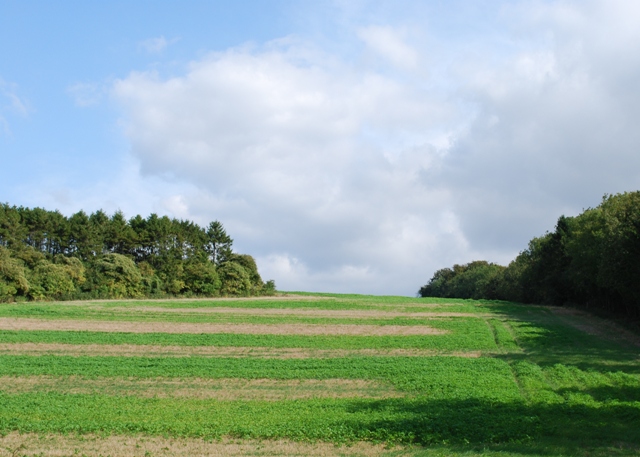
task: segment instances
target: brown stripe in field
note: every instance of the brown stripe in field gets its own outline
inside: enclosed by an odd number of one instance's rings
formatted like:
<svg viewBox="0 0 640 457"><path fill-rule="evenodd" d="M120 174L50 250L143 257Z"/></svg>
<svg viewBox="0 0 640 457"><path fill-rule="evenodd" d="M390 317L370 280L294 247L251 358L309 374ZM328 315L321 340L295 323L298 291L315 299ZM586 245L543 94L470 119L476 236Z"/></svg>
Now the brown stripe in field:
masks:
<svg viewBox="0 0 640 457"><path fill-rule="evenodd" d="M159 457L249 456L308 457L356 457L413 455L416 450L397 446L391 448L384 444L374 444L366 442L357 442L346 445L338 445L322 442L293 442L281 440L243 440L235 438L229 438L217 440L206 440L197 438L164 437L144 435L116 435L102 436L90 434L85 435L29 433L11 432L0 437L0 456L14 457L18 455L45 455L51 457L58 457L74 455L87 455L91 456L108 455L123 457L135 457L143 455L151 455Z"/></svg>
<svg viewBox="0 0 640 457"><path fill-rule="evenodd" d="M470 317L483 318L493 316L489 314L453 312L399 312L375 310L337 310L282 308L244 308L222 307L200 308L174 308L152 307L111 307L107 310L114 311L137 311L161 313L186 313L247 315L258 316L268 316L272 315L283 316L299 316L333 318L394 318L398 317L419 318L462 317Z"/></svg>
<svg viewBox="0 0 640 457"><path fill-rule="evenodd" d="M481 356L481 351L440 351L420 349L329 349L295 348L245 347L210 346L172 346L119 344L121 345L95 344L80 345L57 343L6 343L0 345L0 354L21 355L91 356L159 357L249 357L272 358L280 359L327 358L362 356L371 357L412 357L445 356L476 358Z"/></svg>
<svg viewBox="0 0 640 457"><path fill-rule="evenodd" d="M0 318L0 330L45 330L68 331L120 332L129 333L176 333L209 334L217 333L236 334L309 335L346 335L369 336L428 335L439 335L449 333L444 330L423 326L373 325L361 325L339 324L331 325L311 324L232 324L198 323L144 322L96 321L80 320L51 320L24 318Z"/></svg>
<svg viewBox="0 0 640 457"><path fill-rule="evenodd" d="M291 399L330 398L379 398L400 397L404 395L395 390L393 386L374 381L353 379L297 380L247 379L236 378L216 379L190 378L184 379L164 378L141 379L116 377L112 378L94 378L88 379L77 376L62 377L45 375L17 377L5 376L0 377L0 391L10 394L17 394L33 392L56 392L68 394L75 394L123 396L131 396L147 398L192 398L225 400L258 400L275 401Z"/></svg>
<svg viewBox="0 0 640 457"><path fill-rule="evenodd" d="M46 306L47 304L84 306L96 304L117 302L120 303L137 303L144 305L147 303L163 303L170 302L172 303L187 304L191 302L209 302L213 303L224 302L278 301L306 301L310 302L317 301L330 301L343 300L335 297L294 295L288 294L286 295L250 297L219 297L197 298L175 298L153 299L146 298L136 299L129 298L121 299L72 300L66 301L43 302L39 305ZM460 305L460 303L436 303L424 301L417 301L415 302L387 303L366 302L365 305L369 307L393 309L416 308L432 308L453 306Z"/></svg>

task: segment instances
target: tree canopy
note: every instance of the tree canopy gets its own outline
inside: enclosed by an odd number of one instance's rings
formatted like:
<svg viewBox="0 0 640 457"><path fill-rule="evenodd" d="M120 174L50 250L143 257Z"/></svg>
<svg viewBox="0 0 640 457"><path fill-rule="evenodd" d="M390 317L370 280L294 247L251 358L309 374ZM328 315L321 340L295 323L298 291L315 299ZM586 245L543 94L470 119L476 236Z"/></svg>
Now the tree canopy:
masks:
<svg viewBox="0 0 640 457"><path fill-rule="evenodd" d="M575 217L560 216L553 231L532 239L526 248L506 267L479 261L438 270L426 285L419 290L420 296L499 299L529 303L556 305L570 304L574 306L600 310L640 319L640 191L605 196L599 206L587 209Z"/></svg>
<svg viewBox="0 0 640 457"><path fill-rule="evenodd" d="M253 295L274 293L275 289L274 281L262 282L255 261L250 255L233 253L233 241L219 221L211 222L206 229L188 220L180 220L152 214L145 218L137 215L129 220L119 211L110 216L100 210L90 214L80 211L67 218L58 211L12 206L0 203L0 301L68 299L73 298L113 298L181 295L186 296Z"/></svg>

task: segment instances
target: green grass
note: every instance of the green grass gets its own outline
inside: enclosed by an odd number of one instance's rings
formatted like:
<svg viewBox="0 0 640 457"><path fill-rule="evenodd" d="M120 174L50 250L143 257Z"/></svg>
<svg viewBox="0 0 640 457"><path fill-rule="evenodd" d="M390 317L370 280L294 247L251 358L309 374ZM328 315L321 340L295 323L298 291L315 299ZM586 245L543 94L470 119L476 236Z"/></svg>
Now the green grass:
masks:
<svg viewBox="0 0 640 457"><path fill-rule="evenodd" d="M484 312L483 307L495 302L486 302L469 300L449 299L432 299L401 297L367 296L331 294L306 294L296 293L305 296L317 296L318 300L298 300L290 298L279 300L271 298L245 300L241 299L227 300L209 300L205 299L191 300L160 300L156 301L136 300L86 301L79 306L72 302L31 302L18 304L0 303L0 312L18 312L22 309L34 309L79 308L133 308L145 306L170 309L181 308L236 308L259 309L310 309L333 310L370 310L420 312L439 312L443 311L460 312ZM507 303L499 302L503 307Z"/></svg>
<svg viewBox="0 0 640 457"><path fill-rule="evenodd" d="M410 336L322 336L226 334L171 334L159 333L139 334L129 333L42 331L0 331L0 343L36 342L43 343L97 344L132 344L194 346L234 346L282 347L325 349L363 349L367 348L378 349L411 348L443 350L496 350L497 346L491 330L483 320L473 318L465 319L459 318L429 322L428 326L450 331L449 333L438 335Z"/></svg>
<svg viewBox="0 0 640 457"><path fill-rule="evenodd" d="M169 305L163 302L161 307L151 303L153 311L141 309L141 303L122 303L122 306L110 306L98 305L88 306L49 304L0 304L0 317L25 317L45 319L77 319L155 321L198 322L247 322L270 323L279 321L285 323L358 323L361 319L373 324L425 325L429 318L405 316L363 316L355 318L330 318L319 316L297 316L293 315L269 316L251 315L251 314L180 312L184 308L203 310L211 308L261 309L324 310L378 311L400 313L430 312L453 312L474 314L485 310L465 306L449 307L443 309L424 307L381 308L377 307L355 308L295 306L278 307L272 302L266 302L266 306L258 306L253 302L251 307L240 307L237 302L230 302L236 306L221 306L219 301L216 306L207 306L202 302L194 302L200 306L192 306L188 302L181 306Z"/></svg>
<svg viewBox="0 0 640 457"><path fill-rule="evenodd" d="M104 357L28 356L0 356L0 376L18 376L41 375L99 377L132 377L145 378L166 377L233 378L256 379L262 378L287 380L294 379L355 379L382 380L394 385L397 389L432 398L489 398L494 400L520 398L508 363L490 358L471 359L451 357L352 357L320 359L207 358L196 357L180 358Z"/></svg>
<svg viewBox="0 0 640 457"><path fill-rule="evenodd" d="M0 413L0 430L46 433L91 432L168 434L179 436L218 437L224 435L246 438L263 438L318 439L338 442L362 439L421 444L444 443L534 443L542 440L561 441L587 439L611 446L616 441L638 443L640 437L638 405L624 402L595 403L573 400L569 403L529 403L521 400L501 401L474 399L431 399L422 397L378 400L337 400L327 399L279 401L276 408L272 402L258 401L221 401L190 399L142 398L93 395L71 395L52 393L32 393L0 396L3 407Z"/></svg>
<svg viewBox="0 0 640 457"><path fill-rule="evenodd" d="M382 381L404 397L375 399L223 400L188 398L143 398L132 394L102 395L44 391L10 393L0 390L0 432L143 434L211 438L227 436L240 438L318 440L340 443L361 440L414 444L412 455L429 457L442 456L640 456L640 350L626 341L586 333L571 325L568 317L560 319L547 308L492 301L445 300L330 294L303 294L323 297L317 300L164 301L160 302L122 301L79 304L0 305L0 317L36 317L47 320L68 319L199 322L425 325L449 331L443 335L409 336L323 336L207 334L152 334L46 331L0 331L0 344L20 343L125 344L164 346L216 346L319 349L429 349L449 352L482 351L481 358L445 357L350 357L295 359L200 357L41 356L0 355L0 376L52 376L99 379L266 379L289 380L342 379ZM364 319L202 314L134 310L141 306L169 309L213 307L372 310L483 313L481 317L454 317L432 320L405 317Z"/></svg>
<svg viewBox="0 0 640 457"><path fill-rule="evenodd" d="M218 401L191 399L161 399L42 393L0 396L3 406L0 418L0 430L18 429L24 432L53 433L133 433L168 434L176 436L217 437L226 435L241 438L281 438L343 442L363 439L393 442L429 444L446 441L459 442L489 442L509 440L530 440L541 433L539 417L528 412L524 404L499 404L477 401L431 401L420 399L392 399L375 401L318 399L314 400L279 401L276 409L271 401Z"/></svg>
<svg viewBox="0 0 640 457"><path fill-rule="evenodd" d="M87 310L76 307L49 309L45 307L30 309L16 309L4 314L0 313L0 317L36 318L50 320L87 320L137 322L172 322L225 324L229 323L242 324L266 324L275 325L286 324L363 325L395 325L412 326L419 325L440 328L446 328L446 324L439 323L451 319L445 318L434 319L419 317L405 317L401 316L385 317L370 317L366 316L349 318L312 316L295 316L289 315L277 316L268 316L245 314L206 313L192 313L136 311ZM473 317L468 319L477 319Z"/></svg>

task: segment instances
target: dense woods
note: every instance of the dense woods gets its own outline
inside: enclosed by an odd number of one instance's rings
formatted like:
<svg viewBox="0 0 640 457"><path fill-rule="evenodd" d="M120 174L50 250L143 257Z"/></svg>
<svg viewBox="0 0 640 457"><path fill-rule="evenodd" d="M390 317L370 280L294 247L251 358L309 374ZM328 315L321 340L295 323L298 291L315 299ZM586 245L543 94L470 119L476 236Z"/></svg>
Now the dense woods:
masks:
<svg viewBox="0 0 640 457"><path fill-rule="evenodd" d="M190 221L173 219L152 214L145 219L139 215L127 220L120 211L108 217L102 210L88 215L83 210L67 218L59 212L0 204L0 301L65 299L182 296L234 296L263 295L273 293L275 289L273 281L263 282L252 256L234 253L232 249L233 241L220 222L214 221L205 229Z"/></svg>
<svg viewBox="0 0 640 457"><path fill-rule="evenodd" d="M528 303L559 305L569 305L640 319L640 191L612 195L605 195L600 205L586 210L576 217L561 216L558 220L554 231L531 240L526 248L506 267L482 261L477 261L436 271L428 283L418 291L422 297L435 297L500 299Z"/></svg>

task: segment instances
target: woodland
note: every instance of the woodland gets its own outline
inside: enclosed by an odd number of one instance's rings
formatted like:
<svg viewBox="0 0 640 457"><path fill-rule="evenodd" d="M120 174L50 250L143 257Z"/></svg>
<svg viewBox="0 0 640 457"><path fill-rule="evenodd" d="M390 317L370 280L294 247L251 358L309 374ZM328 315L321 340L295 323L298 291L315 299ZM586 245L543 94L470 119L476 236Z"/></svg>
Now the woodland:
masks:
<svg viewBox="0 0 640 457"><path fill-rule="evenodd" d="M640 321L640 191L605 196L597 207L587 209L575 217L560 216L554 230L532 240L507 267L481 260L437 270L427 284L420 288L418 294L423 297L437 297L506 300L515 302L552 305L566 305L611 315L616 315Z"/></svg>
<svg viewBox="0 0 640 457"><path fill-rule="evenodd" d="M0 203L0 301L59 300L109 298L173 297L177 296L196 297L268 295L275 291L274 281L262 282L253 256L235 253L232 248L233 241L219 221L213 221L205 228L187 220L179 220L153 214L144 219L140 214L128 220L119 211L110 216L100 210L88 215L82 210L67 218L58 211L12 206Z"/></svg>

